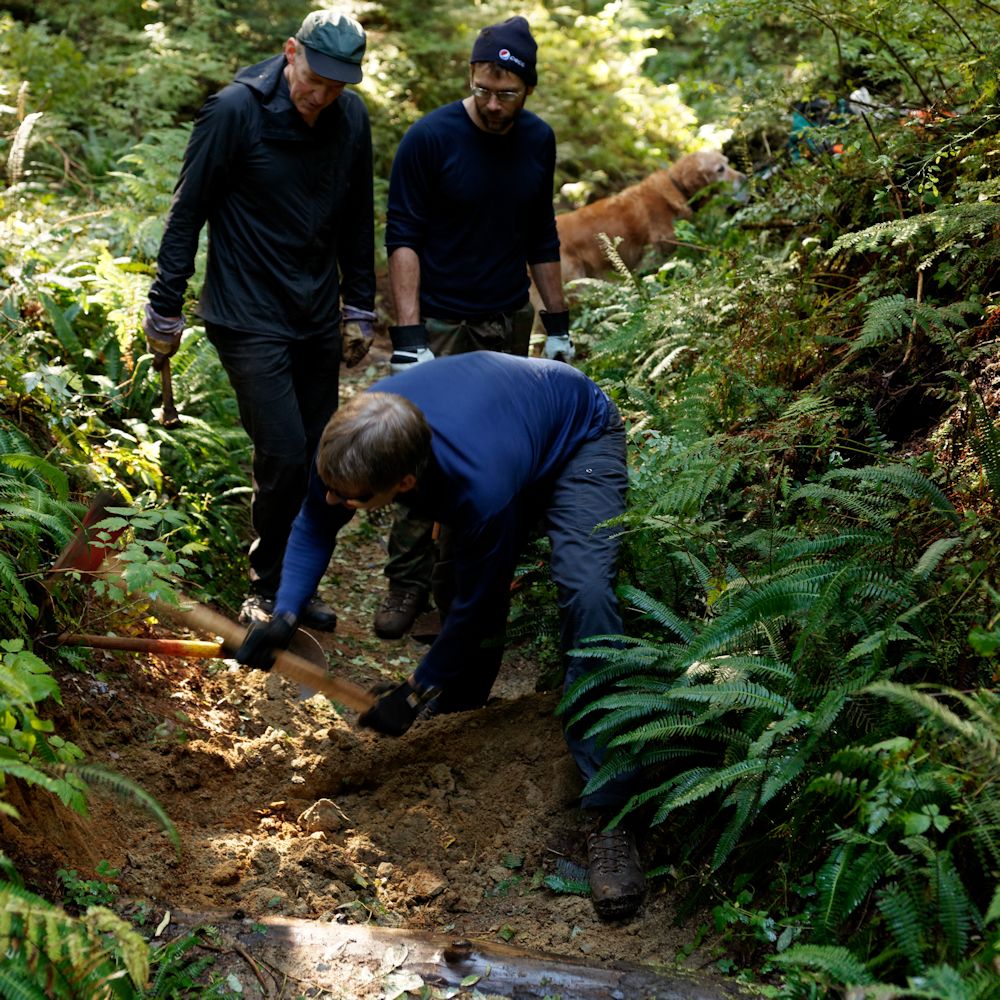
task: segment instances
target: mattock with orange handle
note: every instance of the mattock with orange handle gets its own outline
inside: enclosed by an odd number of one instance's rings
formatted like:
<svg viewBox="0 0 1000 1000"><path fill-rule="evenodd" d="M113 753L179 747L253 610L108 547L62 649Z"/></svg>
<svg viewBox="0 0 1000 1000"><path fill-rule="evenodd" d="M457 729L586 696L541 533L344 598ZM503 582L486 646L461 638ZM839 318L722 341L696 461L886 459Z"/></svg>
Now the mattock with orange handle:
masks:
<svg viewBox="0 0 1000 1000"><path fill-rule="evenodd" d="M108 516L108 508L122 504L121 498L115 491L102 491L90 506L76 534L54 563L53 570L61 572L74 571L97 575L106 574L109 570L104 568L109 540L102 540L97 537L100 522ZM286 677L323 694L329 698L359 712L365 711L374 705L375 697L355 683L332 675L321 667L289 650L275 650L274 669ZM181 596L182 605L177 607L149 598L158 615L188 626L195 630L221 637L224 650L235 651L242 643L247 630L218 612Z"/></svg>

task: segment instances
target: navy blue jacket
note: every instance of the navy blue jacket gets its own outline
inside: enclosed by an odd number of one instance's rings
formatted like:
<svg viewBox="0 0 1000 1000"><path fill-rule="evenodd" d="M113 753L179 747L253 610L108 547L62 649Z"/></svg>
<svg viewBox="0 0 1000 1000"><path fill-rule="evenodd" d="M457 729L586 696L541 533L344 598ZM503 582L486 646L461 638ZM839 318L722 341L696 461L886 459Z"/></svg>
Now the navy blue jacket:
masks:
<svg viewBox="0 0 1000 1000"><path fill-rule="evenodd" d="M292 105L283 71L287 60L281 55L240 71L232 83L206 101L195 121L167 220L149 300L160 315L179 316L187 283L193 272L200 231L207 221L209 232L207 269L198 312L205 321L238 330L272 333L293 338L328 332L339 324L341 290L344 302L369 310L374 307L374 228L371 135L367 111L359 95L345 90L310 128Z"/></svg>
<svg viewBox="0 0 1000 1000"><path fill-rule="evenodd" d="M387 208L386 245L389 254L401 246L413 249L420 259L420 303L422 316L445 319L479 319L517 308L527 300L529 284L526 265L559 260L559 243L552 204L556 147L552 129L535 114L522 109L507 134L490 134L475 126L460 101L438 108L410 127L399 146L392 167Z"/></svg>
<svg viewBox="0 0 1000 1000"><path fill-rule="evenodd" d="M454 533L456 556L456 594L442 630L416 672L418 683L436 687L465 668L474 668L476 653L498 606L504 607L525 529L539 514L538 504L545 501L545 487L584 443L603 434L609 415L609 400L595 383L573 367L560 362L523 358L492 352L475 352L435 360L381 380L366 391L395 393L410 400L422 411L431 429L433 459L414 490L398 499L411 505L420 516L447 525ZM345 507L326 504L326 490L313 465L308 493L294 523L286 551L275 611L297 613L316 589L332 555L338 532L354 513Z"/></svg>

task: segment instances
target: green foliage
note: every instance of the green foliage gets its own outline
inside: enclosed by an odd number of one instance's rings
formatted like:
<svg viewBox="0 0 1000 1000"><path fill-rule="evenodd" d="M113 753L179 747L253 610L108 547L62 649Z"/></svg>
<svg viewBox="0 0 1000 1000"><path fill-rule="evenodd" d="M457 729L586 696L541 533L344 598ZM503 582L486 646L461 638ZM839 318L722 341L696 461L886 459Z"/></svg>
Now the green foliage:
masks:
<svg viewBox="0 0 1000 1000"><path fill-rule="evenodd" d="M0 942L5 958L0 975L0 991L11 997L73 998L83 996L98 998L140 997L149 975L149 958L145 941L129 924L104 907L92 906L81 916L75 918L18 885L0 881Z"/></svg>
<svg viewBox="0 0 1000 1000"><path fill-rule="evenodd" d="M52 722L38 715L38 706L49 698L61 702L59 687L45 663L25 648L22 639L0 641L2 656L0 660L0 809L11 814L12 808L3 802L3 788L8 778L14 778L54 794L65 804L79 812L85 812L85 786L81 777L73 772L72 766L82 758L82 753L76 746L55 734Z"/></svg>
<svg viewBox="0 0 1000 1000"><path fill-rule="evenodd" d="M84 911L91 906L99 906L110 907L119 892L119 888L113 880L120 874L119 870L112 867L106 860L101 860L95 870L96 877L92 879L82 879L76 869L57 869L56 875L63 887L63 900L79 911Z"/></svg>
<svg viewBox="0 0 1000 1000"><path fill-rule="evenodd" d="M217 956L204 947L218 951L216 930L203 926L171 941L146 942L137 929L108 909L116 887L105 881L118 875L105 861L98 864L96 880L80 880L75 871L59 872L73 906L86 911L74 916L24 888L21 878L9 860L0 853L0 951L5 957L0 969L0 995L11 1000L74 1000L81 997L126 1000L142 1000L233 996L232 977L223 983L211 971Z"/></svg>
<svg viewBox="0 0 1000 1000"><path fill-rule="evenodd" d="M955 341L952 327L965 328L965 314L978 313L981 307L978 303L965 302L935 307L898 295L891 295L877 300L869 306L865 322L857 339L851 346L851 353L859 352L901 338L905 333L912 338L913 331L919 330L956 360L961 360L962 354Z"/></svg>

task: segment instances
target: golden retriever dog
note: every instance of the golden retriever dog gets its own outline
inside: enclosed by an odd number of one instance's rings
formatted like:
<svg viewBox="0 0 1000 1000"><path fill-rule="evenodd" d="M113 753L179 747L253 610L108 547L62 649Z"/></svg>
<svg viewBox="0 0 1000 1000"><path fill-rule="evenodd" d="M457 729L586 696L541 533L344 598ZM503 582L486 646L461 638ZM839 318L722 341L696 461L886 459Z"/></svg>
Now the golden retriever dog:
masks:
<svg viewBox="0 0 1000 1000"><path fill-rule="evenodd" d="M613 241L618 238L617 252L630 270L636 268L647 248L653 247L665 256L671 253L675 244L674 219L691 219L692 213L687 201L698 191L712 184L725 181L738 190L746 176L730 166L727 157L718 151L701 151L686 155L668 168L657 171L637 184L578 209L555 216L561 247L561 270L564 283L582 277L601 277L611 269L610 263L597 236L603 232ZM532 285L531 296L537 311L542 305Z"/></svg>

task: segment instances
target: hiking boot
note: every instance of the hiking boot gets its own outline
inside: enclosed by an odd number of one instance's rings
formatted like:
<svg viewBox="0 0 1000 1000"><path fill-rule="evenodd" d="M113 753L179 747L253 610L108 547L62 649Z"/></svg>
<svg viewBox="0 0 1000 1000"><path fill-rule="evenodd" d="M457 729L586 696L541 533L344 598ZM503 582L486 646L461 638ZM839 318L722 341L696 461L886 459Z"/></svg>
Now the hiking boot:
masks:
<svg viewBox="0 0 1000 1000"><path fill-rule="evenodd" d="M609 830L600 829L590 834L587 840L589 879L594 907L599 917L605 920L618 920L632 917L641 905L645 892L645 878L634 837L630 831L622 828Z"/></svg>
<svg viewBox="0 0 1000 1000"><path fill-rule="evenodd" d="M240 609L237 621L242 624L248 625L254 622L268 622L273 614L275 603L275 596L251 592L244 601Z"/></svg>
<svg viewBox="0 0 1000 1000"><path fill-rule="evenodd" d="M306 603L302 610L298 623L301 626L321 631L330 632L335 631L337 624L337 616L333 609L321 600L318 595L314 595Z"/></svg>
<svg viewBox="0 0 1000 1000"><path fill-rule="evenodd" d="M375 634L382 639L396 639L401 637L410 629L419 613L423 610L427 602L426 592L416 591L390 586L389 591L376 614L373 622Z"/></svg>

